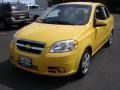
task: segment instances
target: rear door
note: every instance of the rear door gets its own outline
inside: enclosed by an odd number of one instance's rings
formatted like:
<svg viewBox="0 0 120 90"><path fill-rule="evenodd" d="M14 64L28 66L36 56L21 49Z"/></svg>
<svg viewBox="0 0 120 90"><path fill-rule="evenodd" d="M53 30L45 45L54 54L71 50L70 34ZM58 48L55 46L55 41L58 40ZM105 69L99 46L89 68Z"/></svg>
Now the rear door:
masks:
<svg viewBox="0 0 120 90"><path fill-rule="evenodd" d="M105 16L105 20L107 24L106 29L107 33L106 31L106 36L108 39L109 35L110 37L111 31L113 28L113 19L108 10L105 6L102 6L102 8L104 12Z"/></svg>

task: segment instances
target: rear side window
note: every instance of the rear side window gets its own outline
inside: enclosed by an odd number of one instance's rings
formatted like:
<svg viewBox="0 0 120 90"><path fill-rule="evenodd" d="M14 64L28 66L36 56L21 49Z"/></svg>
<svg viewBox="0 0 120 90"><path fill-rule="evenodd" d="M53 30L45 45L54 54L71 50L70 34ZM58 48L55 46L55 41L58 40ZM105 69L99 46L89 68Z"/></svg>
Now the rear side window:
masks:
<svg viewBox="0 0 120 90"><path fill-rule="evenodd" d="M104 11L105 15L106 18L110 17L110 15L108 9L104 7L102 7Z"/></svg>

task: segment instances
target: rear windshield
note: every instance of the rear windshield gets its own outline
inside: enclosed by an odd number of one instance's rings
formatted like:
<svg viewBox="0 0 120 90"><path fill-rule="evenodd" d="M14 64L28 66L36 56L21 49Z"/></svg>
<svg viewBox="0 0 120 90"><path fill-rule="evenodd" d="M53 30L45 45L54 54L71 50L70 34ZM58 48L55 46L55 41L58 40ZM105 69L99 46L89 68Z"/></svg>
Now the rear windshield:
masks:
<svg viewBox="0 0 120 90"><path fill-rule="evenodd" d="M5 11L17 11L28 10L26 5L24 4L4 4L3 7Z"/></svg>

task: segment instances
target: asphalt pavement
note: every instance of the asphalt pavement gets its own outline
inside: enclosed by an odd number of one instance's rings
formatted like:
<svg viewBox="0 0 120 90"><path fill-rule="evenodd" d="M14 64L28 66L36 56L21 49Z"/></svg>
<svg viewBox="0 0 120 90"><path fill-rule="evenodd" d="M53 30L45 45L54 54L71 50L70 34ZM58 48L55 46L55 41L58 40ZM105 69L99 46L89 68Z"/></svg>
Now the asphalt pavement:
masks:
<svg viewBox="0 0 120 90"><path fill-rule="evenodd" d="M67 77L61 77L63 78L55 77L51 77L38 75L27 72L17 68L13 65L11 63L9 59L9 45L11 38L12 40L13 34L20 28L12 28L8 30L0 30L0 90L120 90L120 15L118 14L115 15L115 30L113 38L113 43L111 47L109 48L103 48L94 56L92 60L90 69L88 73L85 77L82 78L73 76Z"/></svg>

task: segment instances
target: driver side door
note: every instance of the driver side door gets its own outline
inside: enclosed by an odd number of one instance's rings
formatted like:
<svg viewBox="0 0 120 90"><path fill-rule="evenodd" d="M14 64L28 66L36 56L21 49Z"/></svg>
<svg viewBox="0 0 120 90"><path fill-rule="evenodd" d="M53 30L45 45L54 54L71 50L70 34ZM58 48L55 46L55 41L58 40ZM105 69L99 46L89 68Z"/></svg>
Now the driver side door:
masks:
<svg viewBox="0 0 120 90"><path fill-rule="evenodd" d="M106 39L106 26L94 26L95 32L95 42L96 50L100 48L104 43ZM101 6L98 6L95 11L95 16L94 20L96 20L94 21L95 23L97 19L98 20L104 20L105 22L105 15L103 9L102 10Z"/></svg>

